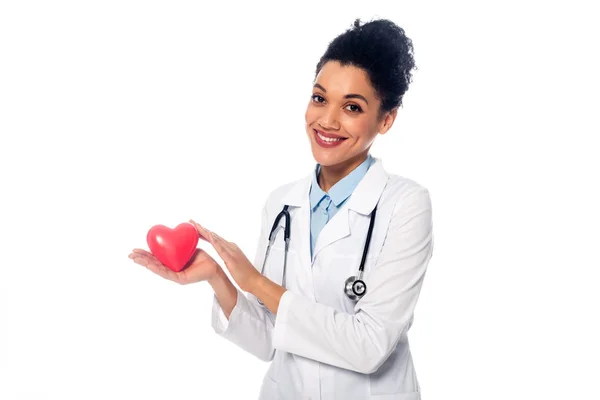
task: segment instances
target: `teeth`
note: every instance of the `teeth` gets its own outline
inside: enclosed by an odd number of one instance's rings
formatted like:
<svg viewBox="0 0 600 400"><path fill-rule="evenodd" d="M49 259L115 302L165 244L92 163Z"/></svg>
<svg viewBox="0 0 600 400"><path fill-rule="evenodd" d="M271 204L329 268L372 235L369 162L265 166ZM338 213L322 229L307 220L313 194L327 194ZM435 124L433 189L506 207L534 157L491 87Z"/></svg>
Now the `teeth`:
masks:
<svg viewBox="0 0 600 400"><path fill-rule="evenodd" d="M328 138L322 135L318 132L317 133L317 134L321 140L331 143L336 142L342 140L341 138Z"/></svg>

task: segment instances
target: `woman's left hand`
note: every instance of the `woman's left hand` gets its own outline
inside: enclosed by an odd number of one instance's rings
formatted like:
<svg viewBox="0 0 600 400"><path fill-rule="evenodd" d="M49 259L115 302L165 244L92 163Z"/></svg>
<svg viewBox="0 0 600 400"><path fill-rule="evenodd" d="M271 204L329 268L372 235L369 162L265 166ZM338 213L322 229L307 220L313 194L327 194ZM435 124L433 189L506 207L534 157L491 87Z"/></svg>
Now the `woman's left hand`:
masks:
<svg viewBox="0 0 600 400"><path fill-rule="evenodd" d="M227 241L216 234L208 230L192 220L188 221L195 226L198 231L215 249L225 264L232 277L238 285L242 291L250 292L253 285L261 276L260 272L256 269L250 261L235 243Z"/></svg>

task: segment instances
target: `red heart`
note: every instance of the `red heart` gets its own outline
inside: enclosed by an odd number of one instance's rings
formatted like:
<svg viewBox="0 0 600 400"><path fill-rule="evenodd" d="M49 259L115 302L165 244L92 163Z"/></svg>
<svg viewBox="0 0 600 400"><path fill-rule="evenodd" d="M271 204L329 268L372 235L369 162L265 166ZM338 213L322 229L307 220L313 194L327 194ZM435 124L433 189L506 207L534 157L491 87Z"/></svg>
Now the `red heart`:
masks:
<svg viewBox="0 0 600 400"><path fill-rule="evenodd" d="M190 223L183 223L172 229L163 225L155 225L148 231L147 238L147 242L151 252L160 262L173 271L178 272L183 269L194 254L199 239L199 235L195 227Z"/></svg>

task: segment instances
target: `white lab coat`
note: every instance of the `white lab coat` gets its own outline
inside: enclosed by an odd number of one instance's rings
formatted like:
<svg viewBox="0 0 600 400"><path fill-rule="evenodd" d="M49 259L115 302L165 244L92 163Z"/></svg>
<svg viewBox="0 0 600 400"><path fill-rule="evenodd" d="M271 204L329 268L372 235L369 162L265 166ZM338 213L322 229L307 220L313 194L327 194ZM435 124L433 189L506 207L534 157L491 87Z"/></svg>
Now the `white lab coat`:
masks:
<svg viewBox="0 0 600 400"><path fill-rule="evenodd" d="M258 304L255 296L238 291L237 303L227 321L215 295L213 303L212 326L218 334L262 360L272 362L264 378L259 396L260 400L296 399L329 400L338 399L421 400L421 391L413 363L407 335L433 248L432 209L428 190L413 180L387 173L380 159L376 158L374 163L346 203L323 228L316 242L312 261L310 253L310 216L309 193L312 176L280 186L269 195L262 212L262 229L254 262L255 267L260 270L266 250L268 235L276 216L286 203L290 206L291 234L287 268L287 290L282 297L276 316ZM377 203L378 208L363 278L367 286L367 294L358 302L349 301L343 290L345 279L357 274L369 224L369 215ZM277 283L281 283L284 250L281 230L267 260L265 275Z"/></svg>

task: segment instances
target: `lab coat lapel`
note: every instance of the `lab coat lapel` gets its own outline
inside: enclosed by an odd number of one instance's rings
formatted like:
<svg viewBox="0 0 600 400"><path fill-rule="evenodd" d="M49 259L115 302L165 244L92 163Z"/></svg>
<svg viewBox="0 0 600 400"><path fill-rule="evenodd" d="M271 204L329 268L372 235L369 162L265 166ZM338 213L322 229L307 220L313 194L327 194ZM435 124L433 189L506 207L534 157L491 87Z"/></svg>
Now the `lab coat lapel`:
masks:
<svg viewBox="0 0 600 400"><path fill-rule="evenodd" d="M319 253L322 249L338 240L342 239L350 234L349 219L349 211L347 207L342 207L331 220L327 222L320 232L315 245L312 262L314 261Z"/></svg>
<svg viewBox="0 0 600 400"><path fill-rule="evenodd" d="M300 268L304 270L305 276L309 277L309 281L312 281L312 275L310 251L310 225L311 221L309 192L312 181L312 173L304 179L300 180L290 188L288 192L282 196L280 207L289 204L292 224L290 236L291 246L295 247L298 253L298 259L300 263ZM314 299L314 292L311 284L304 294L308 297Z"/></svg>
<svg viewBox="0 0 600 400"><path fill-rule="evenodd" d="M388 176L384 169L380 159L375 158L375 162L371 166L364 177L358 184L348 201L323 228L318 236L313 253L312 264L321 250L335 242L351 234L350 223L350 212L356 212L366 216L371 213L378 201L384 189L388 179ZM311 229L309 225L307 229Z"/></svg>
<svg viewBox="0 0 600 400"><path fill-rule="evenodd" d="M310 276L312 282L312 275L310 247L310 228L311 221L309 196L307 195L297 213L298 225L299 223L297 232L302 233L298 239L299 241L299 258L302 266ZM311 284L311 295L314 296Z"/></svg>
<svg viewBox="0 0 600 400"><path fill-rule="evenodd" d="M312 265L318 254L322 249L351 234L350 223L350 213L354 212L364 215L369 215L379 200L387 183L388 175L384 169L382 162L379 158L375 158L374 162L357 186L348 201L323 228L317 239L312 260L310 252L310 227L311 221L309 191L314 172L292 185L289 190L282 197L280 206L289 205L292 219L291 241L296 243L299 258L302 267L308 275L312 277ZM314 298L311 285L310 292Z"/></svg>

